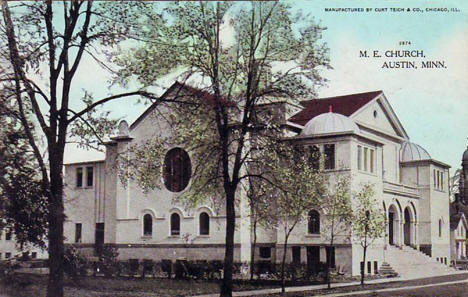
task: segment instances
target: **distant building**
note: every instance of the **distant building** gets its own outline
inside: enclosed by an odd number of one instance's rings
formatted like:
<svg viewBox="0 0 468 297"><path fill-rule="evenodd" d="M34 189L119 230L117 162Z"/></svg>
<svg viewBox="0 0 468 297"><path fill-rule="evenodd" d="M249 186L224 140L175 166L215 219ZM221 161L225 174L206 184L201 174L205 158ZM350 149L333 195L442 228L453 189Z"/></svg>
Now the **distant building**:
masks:
<svg viewBox="0 0 468 297"><path fill-rule="evenodd" d="M367 275L377 273L383 262L387 262L398 272L404 273L416 264L432 263L429 269L419 266L419 273L429 273L438 267L441 272L450 260L449 165L432 158L426 150L412 142L383 92L372 92L304 101L298 107L283 102L262 106L276 111L285 127L285 135L296 143L318 151L325 160L324 171L330 175L345 174L351 178L351 191L357 192L365 182L374 184L378 204L387 216L387 230L385 238L377 241L368 249L367 263L361 263L362 249L349 235L338 238L336 247L331 250L326 248L326 240L321 234L324 215L320 209L310 209L308 221L298 226L291 236L286 261L306 263L311 269L326 260L327 253L331 253L332 266L338 266L348 274L357 275L362 267ZM224 259L225 214L215 210L212 205L200 205L194 209L186 209L177 200L178 194L190 186L190 168L196 162L182 146L168 147L166 159L175 173L172 182L161 182L161 188L145 193L135 184L122 185L115 170L115 157L129 145L142 142L151 137L157 128L158 116L151 105L130 127L122 127L120 135L107 144L105 160L69 164L65 166L67 220L65 224L66 241L91 254L105 243L119 248L119 258L124 259L136 258L157 260L184 257L191 259ZM251 221L245 195L241 193L235 237L235 262L249 262L251 250ZM281 230L265 230L258 232L256 258L262 261L279 262L283 254ZM176 83L162 96L171 96L175 89L192 89ZM210 95L199 91L201 100L206 100ZM440 262L430 261L423 253Z"/></svg>
<svg viewBox="0 0 468 297"><path fill-rule="evenodd" d="M28 255L31 259L44 259L48 257L48 253L38 248L32 247L24 247L22 251L16 243L14 233L10 229L6 228L0 231L0 260L3 260L21 256L24 254Z"/></svg>
<svg viewBox="0 0 468 297"><path fill-rule="evenodd" d="M468 214L468 147L463 154L462 159L462 169L457 170L459 178L458 182L458 186L454 192L454 200L451 204L451 208L450 210L451 214L450 218L451 224L451 251L453 260L466 260L467 254L466 252L467 248L467 234L468 226L466 221L466 217Z"/></svg>
<svg viewBox="0 0 468 297"><path fill-rule="evenodd" d="M466 245L468 225L466 218L463 212L460 212L455 214L451 215L450 220L451 234L450 232L451 242L451 256L452 260L466 260L467 255L466 250Z"/></svg>

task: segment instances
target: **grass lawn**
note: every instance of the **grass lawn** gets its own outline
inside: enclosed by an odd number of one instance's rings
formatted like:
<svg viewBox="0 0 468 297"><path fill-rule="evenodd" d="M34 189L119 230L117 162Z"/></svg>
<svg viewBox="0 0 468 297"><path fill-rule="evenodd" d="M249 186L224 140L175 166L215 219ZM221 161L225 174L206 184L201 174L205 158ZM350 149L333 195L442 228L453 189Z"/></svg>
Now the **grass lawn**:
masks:
<svg viewBox="0 0 468 297"><path fill-rule="evenodd" d="M188 296L200 294L219 293L219 282L213 281L175 280L145 278L147 279L129 278L84 277L77 280L65 279L65 296L70 297L143 297ZM302 297L314 295L324 295L333 293L354 292L365 290L372 290L429 284L467 279L468 273L439 277L435 277L410 281L395 281L390 283L374 284L359 286L353 286L320 290L293 292L285 293L289 297ZM19 274L7 284L3 282L4 288L0 287L0 291L4 291L12 297L45 297L47 276ZM468 296L468 284L463 284L451 286L442 286L410 290L376 293L355 296L373 297L378 296L399 296L403 297L418 296ZM234 291L240 291L273 288L278 286L251 284L235 284ZM278 297L282 294L270 294L263 297ZM450 289L450 294L442 294L446 288Z"/></svg>
<svg viewBox="0 0 468 297"><path fill-rule="evenodd" d="M65 284L65 296L70 297L115 297L113 296L137 297L146 296L144 297L187 296L219 292L219 282L215 281L178 280L170 279L148 278L144 279L123 277L117 278L93 277L83 277L76 280L66 279ZM41 275L17 274L12 282L2 283L7 293L14 297L41 297L46 296L46 292L47 276ZM234 284L234 290L251 290L275 287L266 285Z"/></svg>

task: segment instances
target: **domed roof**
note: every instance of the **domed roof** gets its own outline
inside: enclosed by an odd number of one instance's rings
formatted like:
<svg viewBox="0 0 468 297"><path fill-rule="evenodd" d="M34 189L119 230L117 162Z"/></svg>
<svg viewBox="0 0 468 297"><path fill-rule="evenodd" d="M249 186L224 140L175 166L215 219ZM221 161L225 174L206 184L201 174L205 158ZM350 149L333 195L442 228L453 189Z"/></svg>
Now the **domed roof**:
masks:
<svg viewBox="0 0 468 297"><path fill-rule="evenodd" d="M466 150L465 150L463 154L462 161L464 163L468 163L468 146Z"/></svg>
<svg viewBox="0 0 468 297"><path fill-rule="evenodd" d="M328 134L348 132L359 133L360 129L353 120L346 116L337 113L333 113L330 106L330 111L327 113L323 113L313 118L307 122L302 131L300 135L309 136L321 134Z"/></svg>
<svg viewBox="0 0 468 297"><path fill-rule="evenodd" d="M432 158L431 157L427 151L425 149L418 145L414 143L409 142L405 142L402 146L400 150L400 161L403 162L412 161L429 160Z"/></svg>

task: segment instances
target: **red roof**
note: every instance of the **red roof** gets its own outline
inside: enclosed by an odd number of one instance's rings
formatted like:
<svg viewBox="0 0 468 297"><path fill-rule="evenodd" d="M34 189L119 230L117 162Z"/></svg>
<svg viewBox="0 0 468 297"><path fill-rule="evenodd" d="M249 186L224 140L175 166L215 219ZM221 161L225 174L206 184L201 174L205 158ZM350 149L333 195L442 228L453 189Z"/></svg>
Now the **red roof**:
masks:
<svg viewBox="0 0 468 297"><path fill-rule="evenodd" d="M289 121L304 126L308 121L316 116L329 111L329 107L332 107L333 112L348 116L352 115L355 112L382 93L382 91L376 91L372 92L361 93L341 96L315 99L303 101L301 103L304 107L304 109L290 118Z"/></svg>

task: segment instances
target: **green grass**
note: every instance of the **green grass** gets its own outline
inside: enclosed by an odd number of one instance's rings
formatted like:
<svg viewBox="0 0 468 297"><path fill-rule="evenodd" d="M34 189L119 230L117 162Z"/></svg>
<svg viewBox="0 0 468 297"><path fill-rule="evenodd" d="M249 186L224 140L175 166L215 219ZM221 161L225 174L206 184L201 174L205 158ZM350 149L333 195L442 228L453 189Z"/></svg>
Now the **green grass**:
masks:
<svg viewBox="0 0 468 297"><path fill-rule="evenodd" d="M219 293L219 281L176 280L172 279L146 278L147 279L120 277L119 278L91 277L83 277L75 280L69 279L65 279L65 296L70 297L95 297L114 296L137 297L143 296L151 297L156 296L160 297L171 296L188 296L200 294ZM18 274L11 280L7 282L3 282L6 292L12 296L17 297L41 297L46 296L46 292L47 276ZM234 284L234 290L252 290L275 287L269 285L247 284Z"/></svg>

